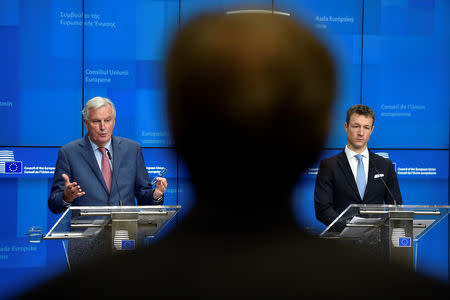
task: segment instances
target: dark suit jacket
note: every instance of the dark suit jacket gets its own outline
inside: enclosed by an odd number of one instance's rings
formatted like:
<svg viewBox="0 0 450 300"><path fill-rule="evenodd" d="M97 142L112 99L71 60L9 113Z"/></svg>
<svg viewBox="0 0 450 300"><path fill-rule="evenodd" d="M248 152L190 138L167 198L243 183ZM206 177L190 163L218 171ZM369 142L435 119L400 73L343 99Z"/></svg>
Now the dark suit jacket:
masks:
<svg viewBox="0 0 450 300"><path fill-rule="evenodd" d="M64 146L59 150L51 192L48 202L48 206L53 213L62 213L66 208L63 201L64 185L63 173L67 174L71 182L75 180L86 194L85 195L75 199L72 205L79 206L98 206L119 205L119 201L118 188L113 176L111 191L110 195L97 162L91 145L87 135L82 138L72 142ZM158 202L153 199L153 189L145 165L141 149L139 144L131 140L115 136L112 136L113 168L119 187L123 205L135 205L135 196L139 205L162 205L163 199Z"/></svg>
<svg viewBox="0 0 450 300"><path fill-rule="evenodd" d="M331 224L339 215L345 209L351 204L394 204L393 196L397 204L402 204L402 199L396 174L393 165L391 161L369 151L369 163L368 180L363 199L360 196L357 187L356 182L346 155L344 150L342 152L321 162L318 174L316 179L314 199L316 216L318 220L327 225ZM379 174L376 179L375 174ZM385 183L389 189L386 188Z"/></svg>

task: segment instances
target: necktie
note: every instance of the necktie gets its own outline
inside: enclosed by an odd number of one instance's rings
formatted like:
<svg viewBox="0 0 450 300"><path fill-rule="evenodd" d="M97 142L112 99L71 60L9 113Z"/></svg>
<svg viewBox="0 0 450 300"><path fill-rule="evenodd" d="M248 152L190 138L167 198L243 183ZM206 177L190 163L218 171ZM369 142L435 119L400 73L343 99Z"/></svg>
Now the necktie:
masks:
<svg viewBox="0 0 450 300"><path fill-rule="evenodd" d="M359 155L355 155L358 161L356 181L359 193L361 197L362 200L363 198L366 186L366 179L363 161L362 160L363 158L361 154L357 154Z"/></svg>
<svg viewBox="0 0 450 300"><path fill-rule="evenodd" d="M112 172L108 157L107 156L106 152L106 148L102 147L97 148L102 152L102 156L101 165L102 173L108 190L109 193L111 189L112 176Z"/></svg>

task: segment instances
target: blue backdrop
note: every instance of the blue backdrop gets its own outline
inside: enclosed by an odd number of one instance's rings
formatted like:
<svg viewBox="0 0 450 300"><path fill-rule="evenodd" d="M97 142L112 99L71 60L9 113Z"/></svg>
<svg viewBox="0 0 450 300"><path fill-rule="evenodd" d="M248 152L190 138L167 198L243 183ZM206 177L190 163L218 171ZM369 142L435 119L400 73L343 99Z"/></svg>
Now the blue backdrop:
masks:
<svg viewBox="0 0 450 300"><path fill-rule="evenodd" d="M181 218L188 212L194 200L188 172L174 152L167 121L161 72L165 53L171 39L179 26L194 16L209 10L223 11L238 9L272 9L290 13L292 18L301 18L325 43L335 58L338 67L339 83L338 97L333 113L332 128L321 158L335 155L345 146L346 137L344 129L345 113L349 106L360 103L371 106L376 114L375 129L369 145L373 150L389 156L395 164L405 204L426 204L448 205L449 161L450 2L445 0L315 0L227 0L1 0L0 5L0 67L0 189L3 201L0 216L0 295L12 295L66 269L61 241L49 241L39 244L29 244L26 234L30 226L40 226L48 231L59 217L48 210L47 201L59 146L85 135L80 112L85 102L95 96L107 96L115 102L117 109L115 134L136 140L142 145L147 168L152 178L161 167L168 168L169 187L166 194L166 204L182 204ZM418 271L448 282L449 262L449 225L447 220L438 225L421 245L418 255ZM311 231L320 232L325 228L315 219L313 205L313 189L319 161L306 171L293 196L293 208L300 225Z"/></svg>

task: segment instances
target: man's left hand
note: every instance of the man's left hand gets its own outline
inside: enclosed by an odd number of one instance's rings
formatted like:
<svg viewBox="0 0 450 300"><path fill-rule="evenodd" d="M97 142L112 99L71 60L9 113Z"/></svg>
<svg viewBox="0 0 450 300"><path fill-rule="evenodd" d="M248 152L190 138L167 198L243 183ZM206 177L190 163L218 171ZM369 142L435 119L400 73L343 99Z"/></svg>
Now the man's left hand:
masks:
<svg viewBox="0 0 450 300"><path fill-rule="evenodd" d="M166 178L160 177L156 177L157 181L155 185L155 189L153 194L153 198L156 200L161 198L163 195L167 187L167 182Z"/></svg>

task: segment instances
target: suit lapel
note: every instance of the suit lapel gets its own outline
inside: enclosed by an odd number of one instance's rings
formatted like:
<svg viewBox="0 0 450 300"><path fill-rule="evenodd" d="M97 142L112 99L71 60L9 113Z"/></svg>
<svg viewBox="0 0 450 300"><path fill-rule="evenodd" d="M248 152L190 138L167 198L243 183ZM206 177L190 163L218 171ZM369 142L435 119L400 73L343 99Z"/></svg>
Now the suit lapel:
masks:
<svg viewBox="0 0 450 300"><path fill-rule="evenodd" d="M338 159L338 164L344 174L344 175L347 180L350 187L351 187L355 194L357 199L362 202L362 200L359 194L359 193L354 176L348 161L348 160L344 150L339 154Z"/></svg>
<svg viewBox="0 0 450 300"><path fill-rule="evenodd" d="M374 184L374 177L377 172L376 171L374 167L375 164L376 166L376 159L377 159L376 155L369 151L369 168L367 185L365 191L364 196L371 193L371 189L373 188Z"/></svg>
<svg viewBox="0 0 450 300"><path fill-rule="evenodd" d="M108 194L108 190L104 179L100 169L98 165L97 161L88 137L86 134L83 140L80 144L82 149L81 150L81 154L90 168L104 188Z"/></svg>
<svg viewBox="0 0 450 300"><path fill-rule="evenodd" d="M119 172L120 158L123 157L122 153L123 151L120 140L119 141L116 137L112 136L112 141L113 161L113 172L116 179L119 177Z"/></svg>

